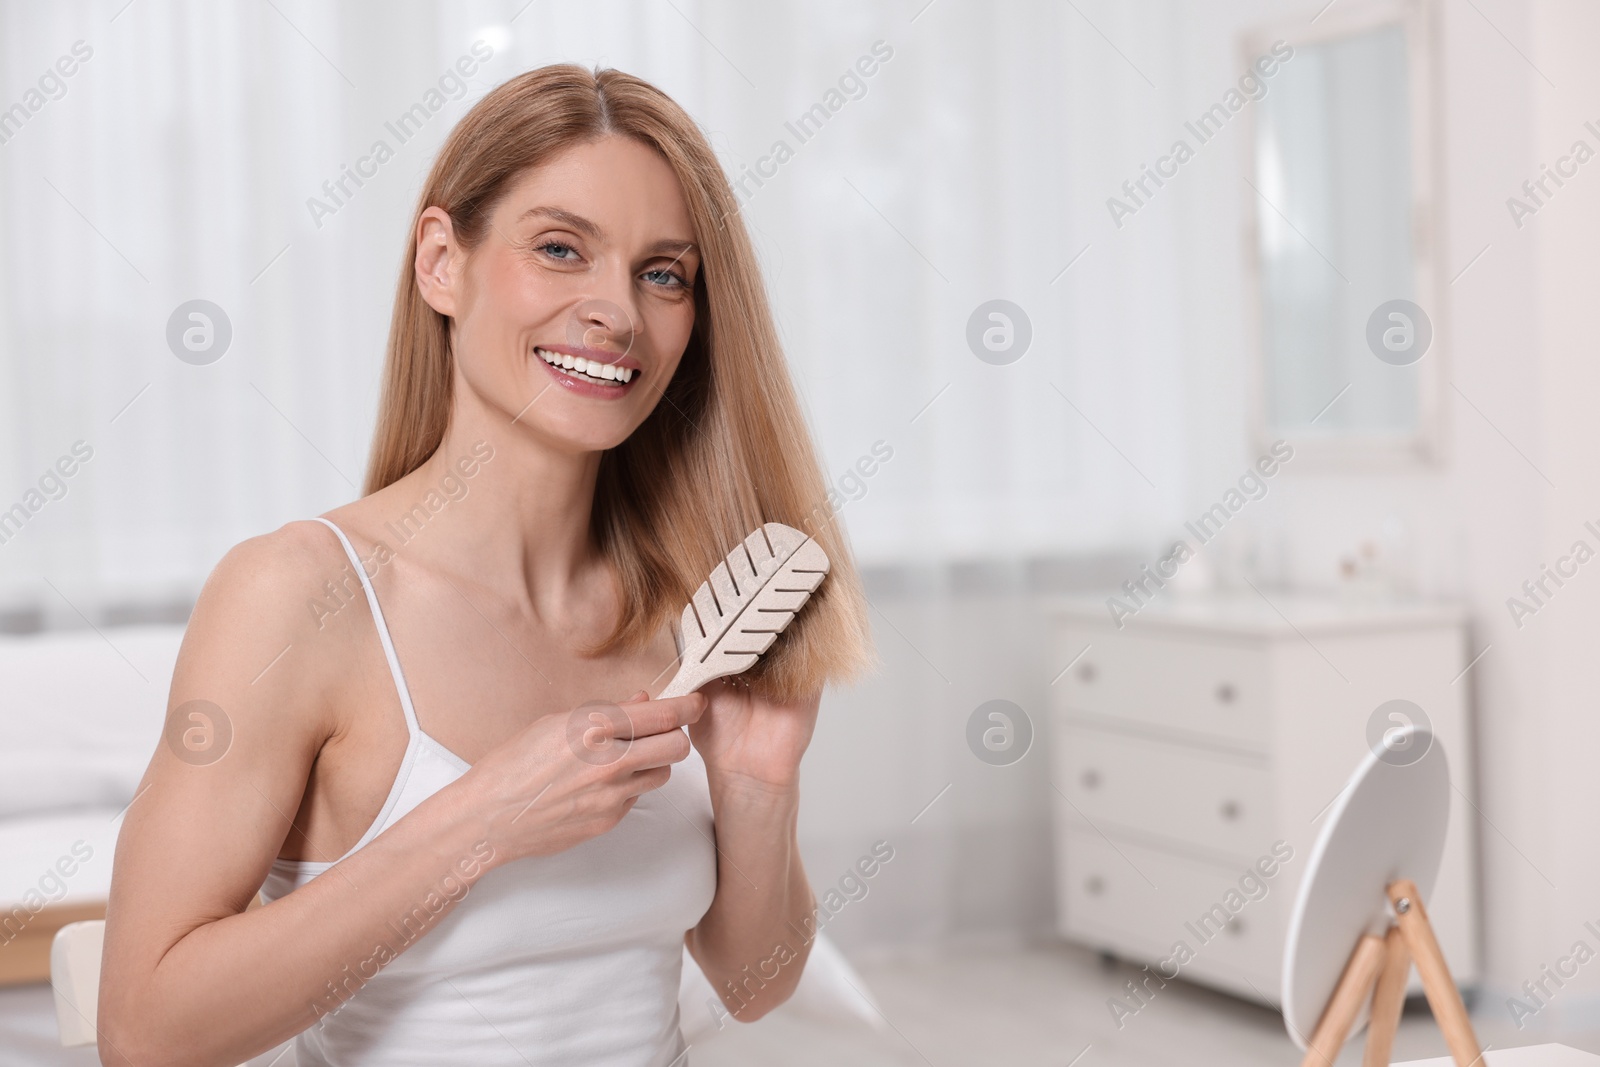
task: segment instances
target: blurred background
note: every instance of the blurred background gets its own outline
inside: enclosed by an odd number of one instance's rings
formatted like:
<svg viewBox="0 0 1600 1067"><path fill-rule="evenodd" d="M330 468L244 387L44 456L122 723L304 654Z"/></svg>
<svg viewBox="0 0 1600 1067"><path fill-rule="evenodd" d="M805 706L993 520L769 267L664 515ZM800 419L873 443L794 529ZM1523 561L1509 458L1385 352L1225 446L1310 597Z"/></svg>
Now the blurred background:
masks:
<svg viewBox="0 0 1600 1067"><path fill-rule="evenodd" d="M414 198L449 128L493 85L550 61L617 67L653 81L696 117L720 155L760 254L792 371L866 581L882 672L827 698L805 771L801 842L819 896L881 841L894 855L826 924L870 1010L789 1010L708 1038L695 1063L1183 1063L1285 1063L1298 1056L1276 1011L1287 912L1324 815L1348 774L1393 723L1428 721L1450 757L1455 806L1433 911L1484 1040L1520 1045L1541 1037L1600 1052L1600 969L1563 964L1600 920L1598 717L1600 537L1599 300L1600 9L1582 0L1039 0L888 0L747 5L725 0L108 3L0 4L0 897L12 918L0 950L0 1064L94 1063L92 1051L59 1049L46 960L53 929L102 907L118 820L159 737L173 654L201 582L231 545L358 496L373 425L388 321ZM1176 982L1139 997L1126 986L1278 841L1295 854ZM1443 1053L1419 1000L1402 1027L1401 1052ZM78 840L94 858L51 875Z"/></svg>

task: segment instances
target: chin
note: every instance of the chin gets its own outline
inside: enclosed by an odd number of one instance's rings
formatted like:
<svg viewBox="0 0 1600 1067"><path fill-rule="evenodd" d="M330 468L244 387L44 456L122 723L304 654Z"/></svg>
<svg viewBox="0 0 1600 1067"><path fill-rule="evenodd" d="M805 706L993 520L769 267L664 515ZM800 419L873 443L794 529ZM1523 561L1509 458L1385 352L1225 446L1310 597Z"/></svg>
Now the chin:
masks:
<svg viewBox="0 0 1600 1067"><path fill-rule="evenodd" d="M614 417L609 419L586 419L579 425L568 423L535 425L538 435L557 447L572 453L599 452L614 448L626 440L633 427Z"/></svg>

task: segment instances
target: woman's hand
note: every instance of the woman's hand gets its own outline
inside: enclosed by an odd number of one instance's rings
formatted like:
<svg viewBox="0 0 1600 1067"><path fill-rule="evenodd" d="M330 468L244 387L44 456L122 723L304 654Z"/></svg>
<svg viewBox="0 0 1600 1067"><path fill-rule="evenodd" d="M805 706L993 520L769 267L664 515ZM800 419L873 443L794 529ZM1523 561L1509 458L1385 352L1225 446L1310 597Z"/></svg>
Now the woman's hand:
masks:
<svg viewBox="0 0 1600 1067"><path fill-rule="evenodd" d="M567 714L544 715L478 760L455 784L462 803L488 823L487 839L493 847L496 863L563 851L614 828L646 791L662 787L669 780L672 764L687 758L691 745L682 728L699 720L707 707L707 698L697 693L654 702L643 691L619 704L585 704Z"/></svg>
<svg viewBox="0 0 1600 1067"><path fill-rule="evenodd" d="M697 691L709 697L709 708L689 729L689 737L705 762L709 778L756 786L762 790L776 792L791 790L798 785L800 761L812 737L820 704L821 691L787 704L757 697L735 677L715 680Z"/></svg>

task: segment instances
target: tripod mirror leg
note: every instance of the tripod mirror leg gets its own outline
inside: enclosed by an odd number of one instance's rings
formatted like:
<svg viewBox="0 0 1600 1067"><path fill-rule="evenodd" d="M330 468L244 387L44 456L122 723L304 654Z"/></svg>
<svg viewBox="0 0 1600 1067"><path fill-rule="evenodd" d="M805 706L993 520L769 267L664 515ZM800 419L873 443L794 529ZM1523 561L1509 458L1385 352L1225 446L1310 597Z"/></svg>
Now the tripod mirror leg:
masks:
<svg viewBox="0 0 1600 1067"><path fill-rule="evenodd" d="M1411 955L1399 926L1392 926L1385 937L1385 960L1375 988L1363 1059L1363 1067L1389 1067L1395 1037L1403 1008L1407 981L1411 965Z"/></svg>
<svg viewBox="0 0 1600 1067"><path fill-rule="evenodd" d="M1415 961L1430 1006L1457 1067L1482 1067L1483 1055L1458 989L1450 973L1427 916L1417 886L1407 878L1391 883L1387 892L1397 917L1397 924Z"/></svg>
<svg viewBox="0 0 1600 1067"><path fill-rule="evenodd" d="M1359 940L1350 957L1308 1045L1301 1067L1331 1067L1347 1039L1355 1021L1371 993L1385 958L1385 941L1368 933Z"/></svg>

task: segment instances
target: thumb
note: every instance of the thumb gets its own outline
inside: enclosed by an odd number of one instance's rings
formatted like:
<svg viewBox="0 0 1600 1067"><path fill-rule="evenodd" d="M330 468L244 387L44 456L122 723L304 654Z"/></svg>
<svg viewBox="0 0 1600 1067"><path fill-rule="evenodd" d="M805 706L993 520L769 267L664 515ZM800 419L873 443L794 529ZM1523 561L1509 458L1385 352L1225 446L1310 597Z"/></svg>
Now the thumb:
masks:
<svg viewBox="0 0 1600 1067"><path fill-rule="evenodd" d="M642 701L648 699L648 692L642 689L619 703L632 703Z"/></svg>

